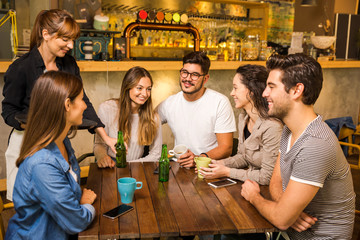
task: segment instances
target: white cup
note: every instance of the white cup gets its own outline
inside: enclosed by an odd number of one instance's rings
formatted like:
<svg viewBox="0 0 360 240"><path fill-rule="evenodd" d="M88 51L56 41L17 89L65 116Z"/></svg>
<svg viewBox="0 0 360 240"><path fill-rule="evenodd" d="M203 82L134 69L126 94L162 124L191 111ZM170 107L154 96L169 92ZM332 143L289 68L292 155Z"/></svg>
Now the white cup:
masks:
<svg viewBox="0 0 360 240"><path fill-rule="evenodd" d="M180 145L176 145L172 150L169 150L169 155L175 156L177 160L178 159L179 159L181 155L182 155L187 152L188 149L186 145L182 144L178 144Z"/></svg>

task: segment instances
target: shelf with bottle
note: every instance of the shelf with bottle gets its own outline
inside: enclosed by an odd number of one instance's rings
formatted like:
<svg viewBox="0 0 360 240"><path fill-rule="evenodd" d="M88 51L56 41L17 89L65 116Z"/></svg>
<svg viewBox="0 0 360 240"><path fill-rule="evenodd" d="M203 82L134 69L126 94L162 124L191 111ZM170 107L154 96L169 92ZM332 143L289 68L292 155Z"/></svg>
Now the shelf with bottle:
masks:
<svg viewBox="0 0 360 240"><path fill-rule="evenodd" d="M103 34L119 34L123 33L121 31L105 30L88 29L87 29L81 29L81 31L80 29L81 33L88 34L94 34L98 33Z"/></svg>

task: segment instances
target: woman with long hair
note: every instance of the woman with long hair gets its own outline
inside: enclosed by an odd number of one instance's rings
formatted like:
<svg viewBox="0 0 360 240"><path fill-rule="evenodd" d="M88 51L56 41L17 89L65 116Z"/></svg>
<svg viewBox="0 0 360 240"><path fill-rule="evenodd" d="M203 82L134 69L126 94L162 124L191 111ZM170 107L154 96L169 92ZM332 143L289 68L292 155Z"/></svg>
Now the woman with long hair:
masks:
<svg viewBox="0 0 360 240"><path fill-rule="evenodd" d="M87 106L83 100L83 86L81 80L72 74L56 71L49 71L41 76L36 82L31 93L27 125L25 130L23 143L16 164L19 168L15 183L13 198L16 214L10 219L5 239L28 239L36 237L38 239L68 239L70 235L83 231L91 222L95 215L95 210L92 205L97 195L92 191L87 189L81 190L79 182L80 178L80 169L69 140L67 136L73 127L82 123L82 115Z"/></svg>
<svg viewBox="0 0 360 240"><path fill-rule="evenodd" d="M154 111L151 98L151 91L153 84L152 78L149 72L145 69L141 67L133 67L127 71L122 82L119 99L111 99L106 101L99 106L98 113L101 120L105 125L105 131L111 137L116 137L118 131L122 131L124 136L124 140L127 144L128 148L127 157L127 161L157 161L161 154L162 137L160 121L158 116ZM95 137L94 152L99 167L115 167L115 154L105 145L100 137L96 133ZM148 155L143 157L146 145L150 150Z"/></svg>
<svg viewBox="0 0 360 240"><path fill-rule="evenodd" d="M79 26L66 10L52 9L50 10L44 10L39 13L36 19L31 33L30 52L13 62L9 67L4 76L4 86L3 91L4 99L2 102L2 115L6 124L13 127L10 138L8 148L5 154L6 159L7 179L7 198L11 201L13 187L16 176L17 170L15 162L19 155L20 147L23 137L23 130L27 127L15 119L19 114L23 114L28 112L31 91L37 79L45 72L50 70L67 72L75 75L80 78L80 70L75 60L71 55L67 54L74 46L74 41L80 34ZM116 139L108 137L105 132L103 124L98 117L90 101L84 91L84 98L87 108L84 114L84 118L95 121L97 125L88 131L98 133L106 143L112 148L116 142Z"/></svg>
<svg viewBox="0 0 360 240"><path fill-rule="evenodd" d="M235 107L244 110L240 113L238 125L239 137L238 151L236 155L222 160L214 161L210 164L210 168L203 168L199 171L208 179L223 177L228 177L244 181L248 179L255 181L263 185L268 185L271 178L274 166L278 155L279 145L282 129L282 124L276 120L268 118L267 112L268 110L268 102L261 96L266 86L268 74L265 67L257 65L245 65L238 68L233 79L233 89L230 94L234 99Z"/></svg>

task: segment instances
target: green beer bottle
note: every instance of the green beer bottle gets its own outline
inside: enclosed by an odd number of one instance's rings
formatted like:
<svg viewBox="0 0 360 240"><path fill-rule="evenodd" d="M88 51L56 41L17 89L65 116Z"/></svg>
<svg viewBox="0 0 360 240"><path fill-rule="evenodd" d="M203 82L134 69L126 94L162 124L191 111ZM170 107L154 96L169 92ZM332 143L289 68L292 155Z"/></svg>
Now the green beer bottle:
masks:
<svg viewBox="0 0 360 240"><path fill-rule="evenodd" d="M116 167L119 168L124 168L127 166L126 159L126 148L124 142L123 135L122 131L118 131L118 137L117 142L115 146L116 150Z"/></svg>
<svg viewBox="0 0 360 240"><path fill-rule="evenodd" d="M159 181L162 182L167 182L169 179L169 161L167 153L167 146L168 145L164 144L162 146L162 152L161 157L159 161Z"/></svg>

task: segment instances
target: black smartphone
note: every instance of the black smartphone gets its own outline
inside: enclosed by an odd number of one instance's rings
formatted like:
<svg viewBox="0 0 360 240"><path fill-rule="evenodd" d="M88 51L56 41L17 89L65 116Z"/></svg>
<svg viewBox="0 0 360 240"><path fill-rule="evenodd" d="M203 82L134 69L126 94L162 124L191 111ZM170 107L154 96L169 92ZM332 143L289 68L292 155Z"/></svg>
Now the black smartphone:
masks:
<svg viewBox="0 0 360 240"><path fill-rule="evenodd" d="M215 188L223 187L233 185L237 183L237 182L233 180L228 178L229 179L221 180L218 181L207 183L211 186Z"/></svg>
<svg viewBox="0 0 360 240"><path fill-rule="evenodd" d="M158 165L154 171L154 174L159 174L159 168ZM170 164L169 169L171 169L171 165Z"/></svg>
<svg viewBox="0 0 360 240"><path fill-rule="evenodd" d="M121 205L116 207L110 210L103 214L103 216L107 217L111 219L114 219L134 209L132 208L134 207L124 204Z"/></svg>

